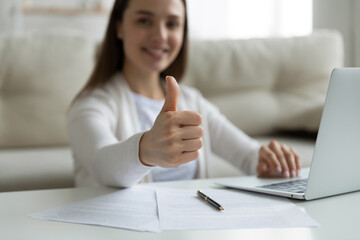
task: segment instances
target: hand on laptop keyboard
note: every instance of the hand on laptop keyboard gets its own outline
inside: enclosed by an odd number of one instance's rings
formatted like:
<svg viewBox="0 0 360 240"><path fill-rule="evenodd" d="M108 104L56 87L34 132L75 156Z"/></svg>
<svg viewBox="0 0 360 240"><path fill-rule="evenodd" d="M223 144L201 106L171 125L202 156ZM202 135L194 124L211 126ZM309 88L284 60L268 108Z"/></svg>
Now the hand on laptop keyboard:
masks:
<svg viewBox="0 0 360 240"><path fill-rule="evenodd" d="M272 139L268 145L264 145L260 148L259 153L259 162L257 168L257 176L267 178L282 177L286 178L289 177L297 177L301 168L299 156L292 148L278 142Z"/></svg>

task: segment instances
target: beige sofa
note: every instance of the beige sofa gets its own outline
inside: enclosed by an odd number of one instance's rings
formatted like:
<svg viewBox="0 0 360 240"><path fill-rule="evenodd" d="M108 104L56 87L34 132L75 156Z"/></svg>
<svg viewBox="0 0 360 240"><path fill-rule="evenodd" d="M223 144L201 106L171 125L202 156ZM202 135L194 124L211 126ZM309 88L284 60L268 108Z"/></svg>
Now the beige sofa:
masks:
<svg viewBox="0 0 360 240"><path fill-rule="evenodd" d="M267 143L270 139L275 138L292 146L298 151L303 161L303 166L309 166L330 75L333 68L343 66L343 44L341 35L335 31L323 30L304 37L217 41L191 41L188 69L183 83L196 87L211 101L216 104L227 117L243 130L263 143ZM66 111L72 98L87 79L94 63L95 50L97 43L83 36L76 34L56 34L45 33L18 37L0 37L0 191L72 187L73 183L72 173L73 169L71 151L67 145L68 141L65 128ZM242 173L215 155L210 164L211 177L238 175Z"/></svg>

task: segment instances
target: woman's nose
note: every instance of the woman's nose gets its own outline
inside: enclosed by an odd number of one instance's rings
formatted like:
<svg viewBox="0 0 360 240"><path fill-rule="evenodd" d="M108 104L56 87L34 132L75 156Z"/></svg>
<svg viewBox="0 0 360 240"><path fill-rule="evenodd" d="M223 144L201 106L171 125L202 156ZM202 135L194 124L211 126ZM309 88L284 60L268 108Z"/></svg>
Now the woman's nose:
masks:
<svg viewBox="0 0 360 240"><path fill-rule="evenodd" d="M159 24L155 26L154 29L153 33L153 37L160 40L166 40L168 36L168 34L166 26L163 24Z"/></svg>

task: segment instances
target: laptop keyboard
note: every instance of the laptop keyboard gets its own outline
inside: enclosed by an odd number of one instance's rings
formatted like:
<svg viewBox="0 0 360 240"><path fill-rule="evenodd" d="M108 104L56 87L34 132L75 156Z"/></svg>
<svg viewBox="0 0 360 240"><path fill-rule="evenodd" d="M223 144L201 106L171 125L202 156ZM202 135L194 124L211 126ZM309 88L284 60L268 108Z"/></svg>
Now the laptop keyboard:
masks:
<svg viewBox="0 0 360 240"><path fill-rule="evenodd" d="M258 186L259 188L272 189L280 191L298 193L305 193L306 188L307 184L307 179L299 179L301 180L296 180L285 182L272 184L266 185Z"/></svg>

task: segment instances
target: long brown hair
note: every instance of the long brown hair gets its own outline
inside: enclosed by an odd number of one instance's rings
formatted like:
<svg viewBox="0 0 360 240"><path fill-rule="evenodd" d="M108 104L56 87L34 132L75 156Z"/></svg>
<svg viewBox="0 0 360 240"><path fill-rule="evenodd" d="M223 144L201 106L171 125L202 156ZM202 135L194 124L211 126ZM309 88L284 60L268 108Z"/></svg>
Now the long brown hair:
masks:
<svg viewBox="0 0 360 240"><path fill-rule="evenodd" d="M130 0L116 0L113 8L110 17L105 36L97 58L97 62L89 79L85 85L76 96L74 100L84 94L92 91L97 87L105 85L116 72L122 71L125 58L122 40L120 40L117 36L116 26L118 22L123 20L123 16L124 12L128 6ZM184 73L186 65L187 47L188 43L187 34L188 28L187 24L186 1L182 0L185 8L185 19L183 39L183 43L178 55L175 59L169 66L169 67L160 73L160 78L163 79L168 75L174 76L180 82Z"/></svg>

